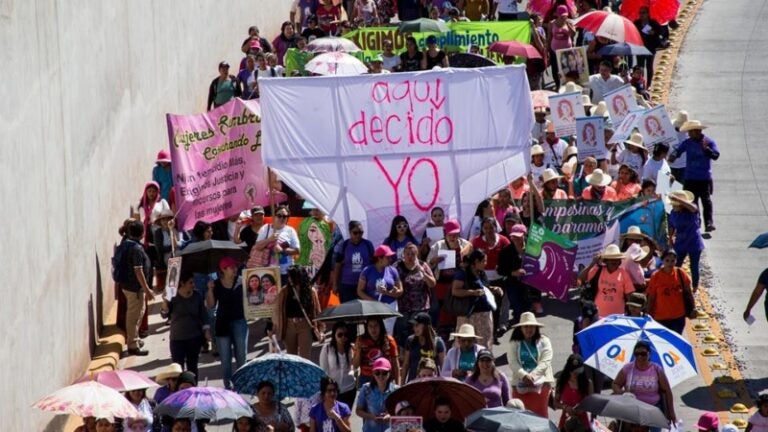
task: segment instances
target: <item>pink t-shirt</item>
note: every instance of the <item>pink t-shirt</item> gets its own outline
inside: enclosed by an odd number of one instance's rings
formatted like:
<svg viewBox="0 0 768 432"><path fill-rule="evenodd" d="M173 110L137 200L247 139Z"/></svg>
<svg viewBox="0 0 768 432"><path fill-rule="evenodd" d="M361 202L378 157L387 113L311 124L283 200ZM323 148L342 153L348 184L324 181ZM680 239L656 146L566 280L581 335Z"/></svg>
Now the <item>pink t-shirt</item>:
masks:
<svg viewBox="0 0 768 432"><path fill-rule="evenodd" d="M605 317L612 314L624 314L625 300L625 296L635 291L630 275L623 268L619 268L610 274L604 266L598 282L598 285L595 302L600 317ZM593 267L587 275L588 280L592 280L599 267Z"/></svg>
<svg viewBox="0 0 768 432"><path fill-rule="evenodd" d="M752 426L752 432L768 432L768 418L761 415L758 410L749 417L748 421Z"/></svg>
<svg viewBox="0 0 768 432"><path fill-rule="evenodd" d="M606 201L610 202L617 201L617 194L615 190L610 186L606 186L602 199L602 201ZM582 194L582 198L586 200L592 200L592 186L589 186L583 190Z"/></svg>
<svg viewBox="0 0 768 432"><path fill-rule="evenodd" d="M561 49L571 48L573 45L571 37L571 33L569 28L565 23L563 27L558 27L554 21L550 23L550 31L552 36L551 45L551 49L554 51Z"/></svg>
<svg viewBox="0 0 768 432"><path fill-rule="evenodd" d="M641 185L637 183L631 183L624 185L620 184L615 180L611 186L616 192L617 197L617 201L627 200L636 197L640 193L641 189Z"/></svg>
<svg viewBox="0 0 768 432"><path fill-rule="evenodd" d="M654 405L658 403L661 397L659 391L659 382L660 368L657 364L653 363L645 370L641 370L635 366L635 362L630 362L622 368L626 381L625 388L634 395L639 400Z"/></svg>

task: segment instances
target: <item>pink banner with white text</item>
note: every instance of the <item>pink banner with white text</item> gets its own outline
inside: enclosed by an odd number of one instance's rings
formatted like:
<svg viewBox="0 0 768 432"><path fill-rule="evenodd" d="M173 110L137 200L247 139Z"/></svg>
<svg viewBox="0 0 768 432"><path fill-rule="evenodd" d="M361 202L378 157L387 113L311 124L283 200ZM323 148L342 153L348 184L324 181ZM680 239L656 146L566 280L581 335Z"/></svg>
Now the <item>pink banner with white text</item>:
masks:
<svg viewBox="0 0 768 432"><path fill-rule="evenodd" d="M197 221L215 222L257 205L268 204L266 173L261 154L261 110L258 101L233 100L207 113L188 115L167 114L167 118L177 212L177 226L181 229L191 229Z"/></svg>

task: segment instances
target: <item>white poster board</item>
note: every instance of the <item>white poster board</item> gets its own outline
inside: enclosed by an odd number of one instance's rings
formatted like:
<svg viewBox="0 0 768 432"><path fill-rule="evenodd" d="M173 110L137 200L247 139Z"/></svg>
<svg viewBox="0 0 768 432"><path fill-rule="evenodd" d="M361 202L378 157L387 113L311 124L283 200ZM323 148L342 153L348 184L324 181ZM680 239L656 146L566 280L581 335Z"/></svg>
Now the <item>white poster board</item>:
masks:
<svg viewBox="0 0 768 432"><path fill-rule="evenodd" d="M593 157L596 159L601 159L605 157L606 151L604 129L604 121L603 117L580 117L576 119L577 133L576 132L577 140L578 158L581 163L586 157Z"/></svg>
<svg viewBox="0 0 768 432"><path fill-rule="evenodd" d="M549 96L551 119L555 128L555 134L559 137L574 135L576 132L576 118L583 116L585 112L580 92L572 92Z"/></svg>

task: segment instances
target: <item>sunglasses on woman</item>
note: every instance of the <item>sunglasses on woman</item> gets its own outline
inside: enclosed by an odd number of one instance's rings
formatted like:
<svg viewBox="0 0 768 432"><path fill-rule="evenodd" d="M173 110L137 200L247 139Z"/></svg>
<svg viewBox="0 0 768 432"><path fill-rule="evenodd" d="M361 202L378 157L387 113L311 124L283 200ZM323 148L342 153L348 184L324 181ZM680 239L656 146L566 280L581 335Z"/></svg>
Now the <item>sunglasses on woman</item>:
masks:
<svg viewBox="0 0 768 432"><path fill-rule="evenodd" d="M634 356L637 357L647 357L649 354L650 353L646 351L643 351L639 352L634 352Z"/></svg>
<svg viewBox="0 0 768 432"><path fill-rule="evenodd" d="M389 375L389 371L375 371L373 374L378 377L384 377Z"/></svg>

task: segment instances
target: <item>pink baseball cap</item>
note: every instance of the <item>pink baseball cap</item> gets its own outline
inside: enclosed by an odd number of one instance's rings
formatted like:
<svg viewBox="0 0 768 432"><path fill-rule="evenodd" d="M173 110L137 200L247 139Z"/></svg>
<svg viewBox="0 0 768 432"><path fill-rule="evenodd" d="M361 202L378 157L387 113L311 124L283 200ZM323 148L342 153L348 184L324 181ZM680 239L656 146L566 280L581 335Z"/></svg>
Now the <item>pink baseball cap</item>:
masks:
<svg viewBox="0 0 768 432"><path fill-rule="evenodd" d="M234 267L236 268L238 267L238 263L234 258L230 257L226 256L228 257L223 257L219 262L219 269L223 270L226 268Z"/></svg>
<svg viewBox="0 0 768 432"><path fill-rule="evenodd" d="M449 219L451 220L446 221L443 226L445 235L450 235L459 234L461 230L461 226L459 222L458 221L454 219Z"/></svg>
<svg viewBox="0 0 768 432"><path fill-rule="evenodd" d="M396 255L396 254L389 246L385 245L380 245L375 249L374 253L374 257L378 258L379 257L390 257Z"/></svg>
<svg viewBox="0 0 768 432"><path fill-rule="evenodd" d="M374 371L380 370L389 371L391 370L391 364L388 359L384 358L385 357L380 357L374 361L372 369Z"/></svg>
<svg viewBox="0 0 768 432"><path fill-rule="evenodd" d="M510 228L509 232L509 236L512 237L524 237L527 233L527 228L525 225L521 224L515 224Z"/></svg>
<svg viewBox="0 0 768 432"><path fill-rule="evenodd" d="M698 430L704 431L714 429L718 429L719 425L719 418L717 414L713 412L706 412L701 415L698 421L697 426Z"/></svg>
<svg viewBox="0 0 768 432"><path fill-rule="evenodd" d="M561 16L567 16L568 14L568 10L567 6L563 5L559 5L556 10L556 14L558 17Z"/></svg>
<svg viewBox="0 0 768 432"><path fill-rule="evenodd" d="M250 42L249 48L254 49L261 49L261 44L259 40L255 38Z"/></svg>

